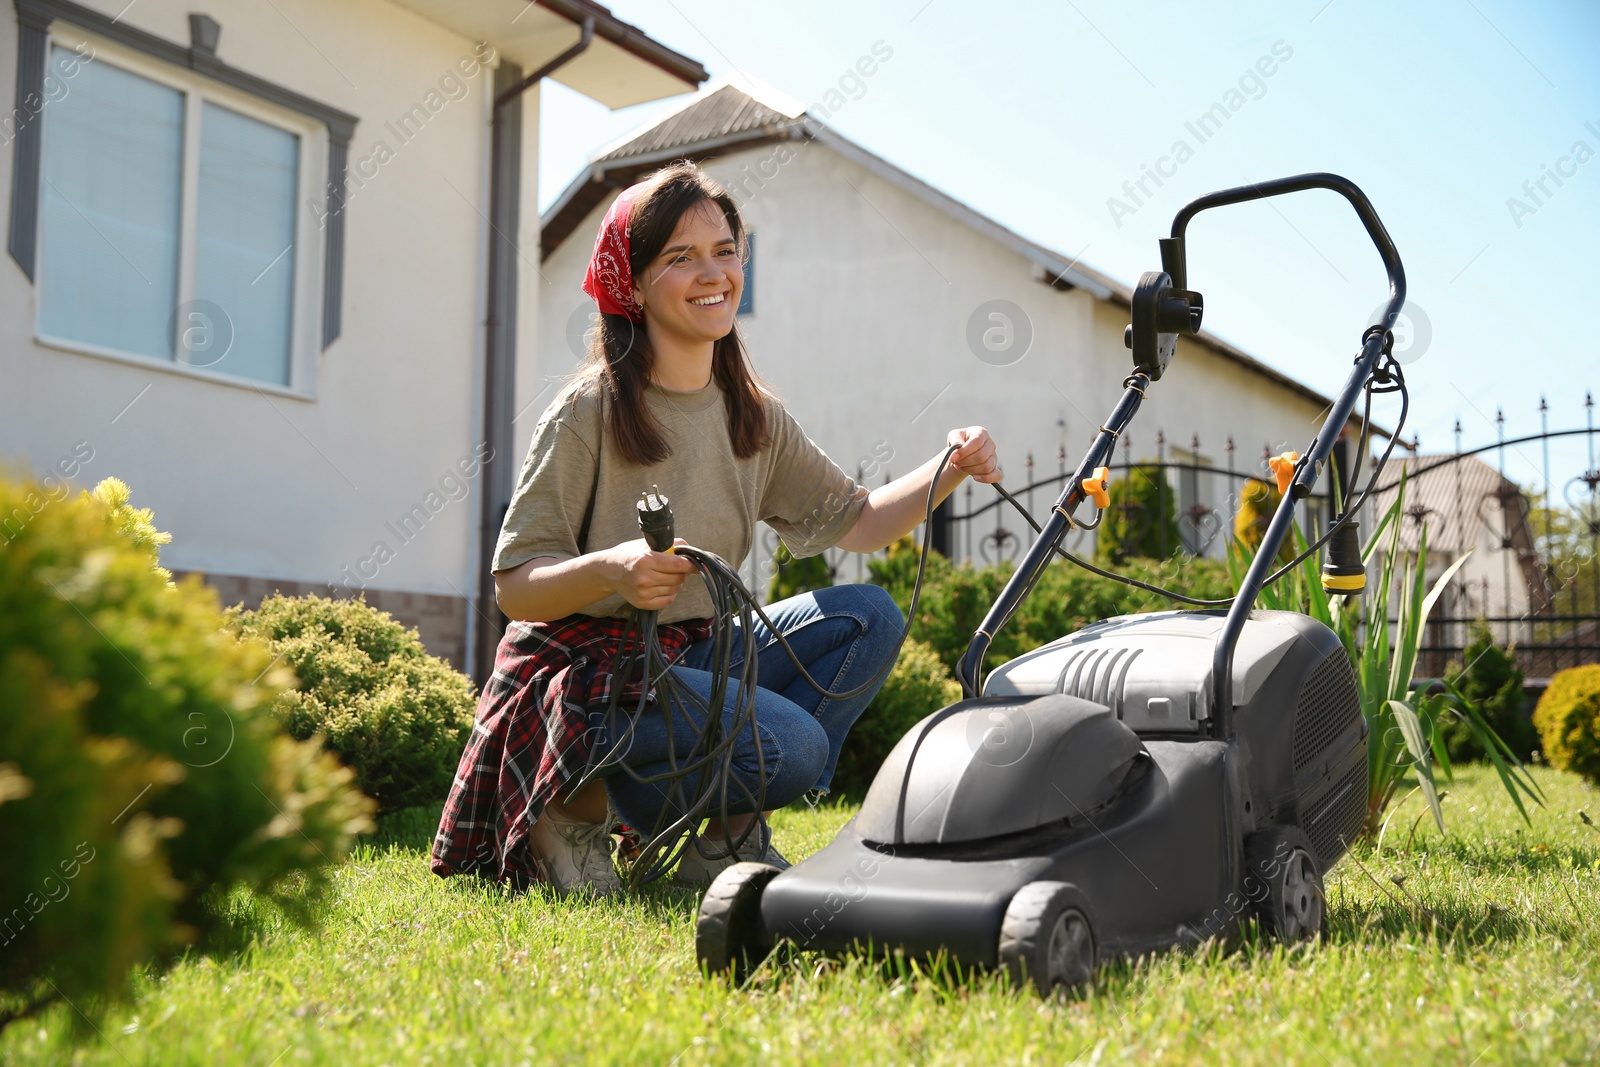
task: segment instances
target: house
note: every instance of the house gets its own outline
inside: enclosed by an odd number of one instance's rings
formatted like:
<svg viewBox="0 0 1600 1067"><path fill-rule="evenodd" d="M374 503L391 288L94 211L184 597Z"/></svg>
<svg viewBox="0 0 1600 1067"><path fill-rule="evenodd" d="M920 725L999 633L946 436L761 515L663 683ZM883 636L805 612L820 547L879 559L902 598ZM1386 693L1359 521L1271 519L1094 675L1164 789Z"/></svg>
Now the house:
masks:
<svg viewBox="0 0 1600 1067"><path fill-rule="evenodd" d="M1395 505L1402 470L1406 476L1398 547L1401 565L1415 568L1424 533L1426 537L1425 571L1429 587L1455 561L1467 557L1431 614L1419 675L1440 676L1450 659L1459 659L1474 621L1484 618L1498 644L1523 646L1534 640L1537 622L1563 606L1553 604L1530 521L1531 507L1520 486L1474 455L1437 454L1394 458L1387 466L1367 512L1374 522ZM1549 676L1548 656L1520 656L1532 675ZM1376 553L1369 562L1369 575L1376 579L1383 563ZM1390 617L1397 615L1398 593L1391 592Z"/></svg>
<svg viewBox="0 0 1600 1067"><path fill-rule="evenodd" d="M357 594L419 629L430 650L479 669L495 647L493 584L484 565L514 484L517 419L536 398L538 82L546 75L614 109L687 92L705 80L707 71L589 0L212 0L201 13L173 0L12 0L12 18L0 18L0 81L17 91L0 120L0 172L7 182L7 257L0 266L0 462L88 485L115 473L173 536L163 562L176 572L200 572L228 603L254 604L269 591ZM28 517L0 516L2 533Z"/></svg>
<svg viewBox="0 0 1600 1067"><path fill-rule="evenodd" d="M982 423L994 431L1010 488L1041 480L1077 463L1133 370L1123 338L1132 287L1020 236L844 137L826 123L850 97L832 92L809 108L740 77L713 83L675 112L598 153L543 215L538 373L549 380L567 374L584 350L594 308L578 287L601 219L615 192L669 161L693 158L732 192L750 229L752 250L739 323L758 371L779 391L806 430L845 468L877 485L939 453L951 428ZM1305 451L1330 399L1211 334L1180 340L1177 356L1118 450L1118 460L1164 460L1184 523L1180 535L1191 552L1219 555L1244 473L1264 473L1260 452ZM935 528L935 544L956 555L983 559L1015 552L1023 526L1014 513L990 511L963 531ZM763 587L777 539L766 530L746 566L747 582ZM983 507L998 498L980 485L975 495L952 497L953 510ZM862 62L874 67L893 62L893 49L881 42ZM1060 486L1037 490L1034 507L1042 512ZM862 573L858 556L841 573L853 581ZM1010 532L999 544L992 537L997 522ZM1159 234L1151 228L1152 267Z"/></svg>

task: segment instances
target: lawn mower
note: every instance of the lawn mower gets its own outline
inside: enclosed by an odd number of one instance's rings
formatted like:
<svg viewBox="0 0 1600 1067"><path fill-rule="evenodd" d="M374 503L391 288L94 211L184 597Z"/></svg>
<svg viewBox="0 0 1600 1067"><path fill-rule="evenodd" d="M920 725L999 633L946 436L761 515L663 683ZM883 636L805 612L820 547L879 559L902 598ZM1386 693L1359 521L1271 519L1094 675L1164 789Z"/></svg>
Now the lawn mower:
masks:
<svg viewBox="0 0 1600 1067"><path fill-rule="evenodd" d="M1275 568L1299 506L1312 492L1364 391L1366 403L1355 463L1359 470L1374 392L1405 392L1391 332L1405 301L1405 275L1395 247L1366 196L1348 179L1320 172L1212 193L1184 205L1160 247L1163 271L1144 273L1132 297L1126 340L1135 364L1119 401L1051 510L1023 559L973 635L957 670L965 698L924 718L897 743L879 770L858 813L825 849L786 870L748 861L728 868L710 885L697 913L696 954L707 971L745 973L783 941L805 950L943 955L965 966L1002 969L1044 994L1089 981L1104 961L1236 934L1247 919L1288 943L1325 936L1323 877L1361 831L1367 808L1367 737L1354 670L1340 639L1307 615L1253 608L1261 588L1326 546L1321 583L1332 595L1357 596L1365 583L1355 519L1389 451L1374 464L1373 478L1293 564ZM982 674L986 649L1056 554L1072 557L1058 544L1070 530L1095 525L1074 515L1085 500L1104 510L1107 469L1116 442L1177 351L1177 338L1200 330L1203 297L1187 288L1185 234L1188 223L1203 210L1311 189L1332 190L1352 204L1388 271L1389 299L1378 323L1367 329L1347 380L1304 454L1286 452L1270 464L1282 496L1235 597L1198 608L1129 615L1097 622Z"/></svg>

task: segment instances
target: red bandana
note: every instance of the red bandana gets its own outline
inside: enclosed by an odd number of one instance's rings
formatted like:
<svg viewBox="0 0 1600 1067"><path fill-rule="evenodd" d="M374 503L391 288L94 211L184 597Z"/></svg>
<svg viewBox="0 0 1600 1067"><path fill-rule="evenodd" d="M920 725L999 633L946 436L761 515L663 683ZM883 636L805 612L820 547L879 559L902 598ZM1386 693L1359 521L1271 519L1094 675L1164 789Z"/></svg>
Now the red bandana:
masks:
<svg viewBox="0 0 1600 1067"><path fill-rule="evenodd" d="M588 268L582 283L582 289L595 299L601 313L624 316L635 323L644 321L642 307L634 302L634 286L630 260L629 218L634 200L644 183L639 183L622 191L610 207L600 227Z"/></svg>

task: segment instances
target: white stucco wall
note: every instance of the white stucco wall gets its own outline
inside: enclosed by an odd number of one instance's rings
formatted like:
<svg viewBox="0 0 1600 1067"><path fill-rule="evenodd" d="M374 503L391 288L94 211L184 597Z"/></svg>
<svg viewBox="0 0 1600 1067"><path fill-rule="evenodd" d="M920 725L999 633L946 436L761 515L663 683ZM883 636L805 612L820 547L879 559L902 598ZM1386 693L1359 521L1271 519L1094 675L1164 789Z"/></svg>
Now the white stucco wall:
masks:
<svg viewBox="0 0 1600 1067"><path fill-rule="evenodd" d="M33 337L37 292L10 257L0 257L0 458L42 473L84 440L95 454L77 479L84 486L113 473L131 483L136 504L153 507L157 524L174 535L162 558L170 568L309 581L336 581L386 541L393 560L368 570L367 587L456 595L469 592L478 512L475 477L469 498L452 500L457 462L473 460L480 409L488 100L493 71L482 69L404 145L389 127L474 51L474 43L385 1L217 0L204 9L222 25L219 55L228 64L360 117L350 149L351 183L346 232L342 337L316 356L310 396L290 396L193 376L156 362L118 361L42 347ZM122 20L187 47L189 3L145 0L125 11ZM528 212L536 202L538 95L530 93L525 136ZM385 527L429 499L445 501L407 544ZM16 25L9 11L0 21L0 84L15 84ZM0 180L9 196L11 147L0 148ZM98 9L116 16L123 0L93 0ZM370 163L381 141L394 155L380 165ZM323 192L301 189L302 212ZM530 299L522 311L529 330L538 305Z"/></svg>
<svg viewBox="0 0 1600 1067"><path fill-rule="evenodd" d="M1010 488L1025 484L1025 457L1033 452L1036 479L1057 473L1056 448L1065 443L1070 471L1118 397L1132 361L1122 339L1128 311L1080 290L1056 291L1034 279L1032 262L827 148L816 144L800 148L767 146L712 160L706 169L734 191L755 240L754 313L739 320L757 369L780 393L813 438L849 471L892 448L893 457L869 483L905 473L940 451L950 428L984 424L995 435ZM1234 434L1240 471L1256 466L1263 442L1302 451L1313 435L1319 410L1312 402L1203 346L1185 341L1165 379L1155 385L1132 430L1134 460L1156 456L1155 433L1164 429L1168 445L1186 449L1198 433L1203 457L1225 468L1224 441ZM578 287L603 212L603 204L545 261L538 357L542 377L570 372L575 360L565 327L574 314L593 305ZM1034 336L1025 356L1004 367L979 359L968 342L968 323L979 306L998 298L1023 308ZM1201 487L1206 502L1222 506L1226 496L1219 477L1214 488ZM979 507L997 496L978 485L971 499ZM1043 490L1034 497L1036 513L1049 505ZM1007 527L1022 530L1020 521L1007 516Z"/></svg>

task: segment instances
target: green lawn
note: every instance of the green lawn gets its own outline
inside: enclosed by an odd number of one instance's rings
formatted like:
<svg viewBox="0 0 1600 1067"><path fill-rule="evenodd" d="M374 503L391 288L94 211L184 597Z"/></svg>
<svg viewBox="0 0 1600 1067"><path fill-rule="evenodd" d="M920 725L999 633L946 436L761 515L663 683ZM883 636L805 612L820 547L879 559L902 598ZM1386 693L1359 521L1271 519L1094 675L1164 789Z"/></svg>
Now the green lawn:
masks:
<svg viewBox="0 0 1600 1067"><path fill-rule="evenodd" d="M758 972L746 989L699 977L692 954L693 895L663 891L601 905L556 902L540 892L514 898L469 880L441 881L426 871L429 813L396 817L338 873L338 891L318 933L308 934L239 900L248 935L235 951L191 955L164 977L141 981L133 1002L107 1013L99 1040L73 1041L66 1006L14 1025L0 1036L0 1057L7 1064L506 1064L559 1062L680 1063L1127 1063L1328 1064L1384 1062L1475 1064L1600 1062L1600 830L1581 821L1580 810L1600 821L1600 792L1572 776L1534 769L1550 803L1526 829L1491 773L1461 771L1444 805L1453 834L1444 840L1426 820L1403 853L1410 818L1379 856L1367 850L1343 861L1329 879L1331 942L1288 952L1272 945L1164 956L1107 967L1088 992L1061 1004L1010 993L991 976L965 984L915 968L802 955ZM850 812L838 808L784 813L776 837L791 858L818 849Z"/></svg>

